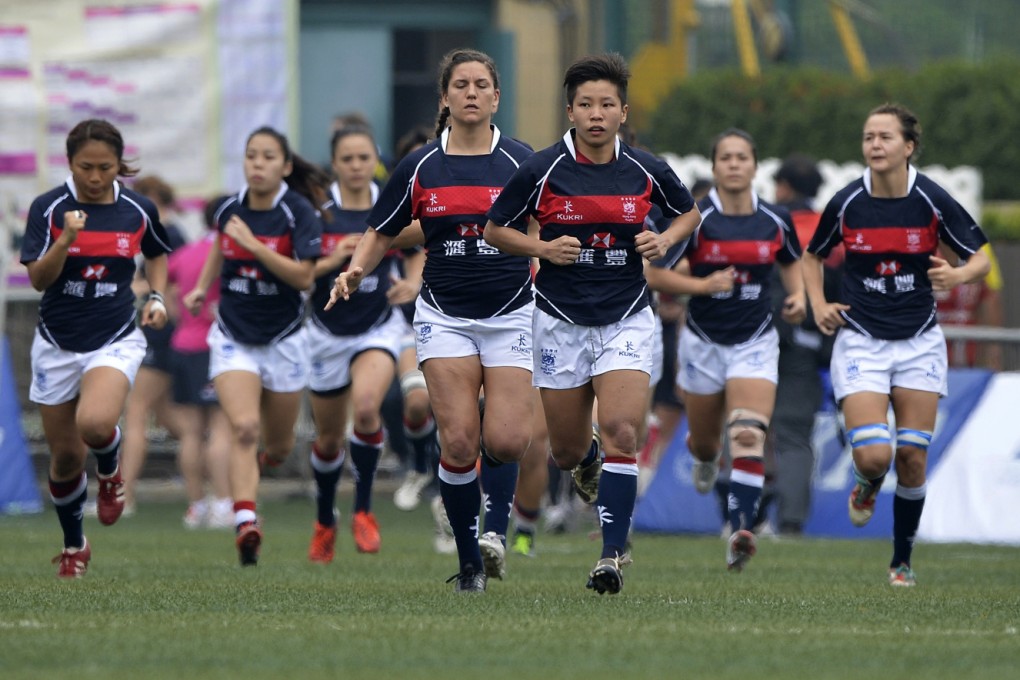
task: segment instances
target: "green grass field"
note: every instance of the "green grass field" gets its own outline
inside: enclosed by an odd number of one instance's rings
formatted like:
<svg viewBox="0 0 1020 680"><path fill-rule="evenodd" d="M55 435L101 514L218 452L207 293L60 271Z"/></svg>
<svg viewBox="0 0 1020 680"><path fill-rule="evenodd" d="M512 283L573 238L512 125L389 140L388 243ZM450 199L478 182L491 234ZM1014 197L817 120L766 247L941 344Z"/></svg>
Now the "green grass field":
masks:
<svg viewBox="0 0 1020 680"><path fill-rule="evenodd" d="M762 539L757 556L742 575L726 573L723 541L718 538L638 535L622 594L601 597L583 588L599 547L583 533L562 536L540 535L535 559L511 555L507 580L491 582L484 596L458 596L444 580L457 570L455 558L432 553L429 509L401 514L383 494L376 504L384 539L379 555L355 554L349 532L341 532L337 560L328 568L305 561L313 511L309 499L263 503L266 537L259 567L240 569L229 532L187 531L181 525L182 504L147 504L112 528L85 520L94 555L89 573L81 581L59 581L49 560L59 551L60 534L54 513L0 519L0 679L47 678L64 671L76 678L457 678L844 678L1017 678L1020 670L1020 549L963 545L919 545L914 554L919 587L893 590L886 583L887 542Z"/></svg>

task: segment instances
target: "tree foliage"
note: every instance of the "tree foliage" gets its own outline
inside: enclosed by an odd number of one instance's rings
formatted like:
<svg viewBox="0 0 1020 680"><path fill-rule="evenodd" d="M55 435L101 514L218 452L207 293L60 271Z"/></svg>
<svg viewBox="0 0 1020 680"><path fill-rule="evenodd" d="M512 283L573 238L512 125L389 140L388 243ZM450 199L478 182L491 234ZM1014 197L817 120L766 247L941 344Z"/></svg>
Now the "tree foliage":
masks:
<svg viewBox="0 0 1020 680"><path fill-rule="evenodd" d="M639 131L653 149L681 154L708 153L712 138L724 129L735 125L755 136L761 157L782 157L795 150L838 162L861 161L861 129L868 111L885 102L898 102L911 108L919 117L923 128L921 164L974 165L983 171L985 200L1020 200L1020 76L1020 60L1003 60L976 64L957 62L937 62L914 72L891 70L876 72L869 81L858 81L845 74L809 68L771 69L759 79L749 79L734 71L715 71L698 74L673 90L653 113L649 129Z"/></svg>

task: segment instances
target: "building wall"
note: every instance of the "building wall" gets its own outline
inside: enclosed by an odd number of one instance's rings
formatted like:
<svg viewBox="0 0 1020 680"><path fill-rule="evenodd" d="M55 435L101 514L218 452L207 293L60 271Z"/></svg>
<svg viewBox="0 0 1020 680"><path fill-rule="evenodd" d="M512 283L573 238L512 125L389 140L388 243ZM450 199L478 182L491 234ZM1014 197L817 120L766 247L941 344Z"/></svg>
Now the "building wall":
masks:
<svg viewBox="0 0 1020 680"><path fill-rule="evenodd" d="M400 46L398 36L414 30L427 34L434 45L477 47L495 58L502 77L502 102L496 121L504 131L540 149L558 140L567 124L561 84L564 68L577 56L599 50L593 20L604 13L605 0L302 0L300 7L300 152L314 161L327 162L331 119L338 113L354 110L363 112L374 125L380 148L389 152L401 132L394 129L394 113L410 104L419 110L434 110L434 88L428 92L422 87L416 101L394 101L393 91L402 87L400 71L392 56ZM427 69L433 75L439 59L433 51L424 50Z"/></svg>
<svg viewBox="0 0 1020 680"><path fill-rule="evenodd" d="M514 36L516 48L517 88L516 113L518 136L538 149L553 143L560 137L568 124L562 92L563 72L570 61L588 51L589 19L589 3L577 1L564 2L524 0L500 0L497 14L500 27Z"/></svg>

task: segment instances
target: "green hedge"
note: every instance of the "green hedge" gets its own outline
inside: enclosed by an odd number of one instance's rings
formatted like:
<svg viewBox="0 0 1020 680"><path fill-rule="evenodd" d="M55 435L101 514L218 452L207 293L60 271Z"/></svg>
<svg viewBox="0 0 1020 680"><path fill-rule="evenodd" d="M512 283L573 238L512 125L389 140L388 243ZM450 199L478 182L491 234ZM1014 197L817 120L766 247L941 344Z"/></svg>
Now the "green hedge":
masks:
<svg viewBox="0 0 1020 680"><path fill-rule="evenodd" d="M726 127L735 126L747 130L757 139L760 157L782 157L795 150L838 162L861 161L861 130L868 111L883 102L896 101L917 112L923 128L921 165L939 164L951 167L970 164L983 170L985 200L1020 200L1020 60L979 63L940 62L913 72L898 70L875 72L869 81L858 81L846 74L803 68L777 68L766 72L760 79L749 79L733 71L715 71L698 74L673 90L649 118L651 125L639 132L653 149L681 154L708 154L712 138Z"/></svg>
<svg viewBox="0 0 1020 680"><path fill-rule="evenodd" d="M980 223L990 240L997 241L1003 240L1020 241L1020 202L1003 202L1001 203L986 203L983 209Z"/></svg>

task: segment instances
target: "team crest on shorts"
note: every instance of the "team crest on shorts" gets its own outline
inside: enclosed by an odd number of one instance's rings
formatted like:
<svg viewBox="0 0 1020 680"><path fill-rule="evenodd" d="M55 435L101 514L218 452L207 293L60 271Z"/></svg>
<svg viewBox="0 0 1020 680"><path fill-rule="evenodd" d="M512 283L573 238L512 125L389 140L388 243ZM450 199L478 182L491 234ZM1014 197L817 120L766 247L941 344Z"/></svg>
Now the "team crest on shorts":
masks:
<svg viewBox="0 0 1020 680"><path fill-rule="evenodd" d="M419 329L418 338L419 342L423 345L427 344L431 340L433 327L431 323L422 323Z"/></svg>
<svg viewBox="0 0 1020 680"><path fill-rule="evenodd" d="M541 360L540 365L542 372L546 375L554 375L556 364L556 357L557 349L543 348L541 350Z"/></svg>
<svg viewBox="0 0 1020 680"><path fill-rule="evenodd" d="M858 361L855 359L849 361L846 368L846 378L848 382L854 382L860 379L861 377L860 369Z"/></svg>
<svg viewBox="0 0 1020 680"><path fill-rule="evenodd" d="M937 381L941 380L941 374L936 365L935 361L932 361L929 369L926 373L926 377L933 380Z"/></svg>

